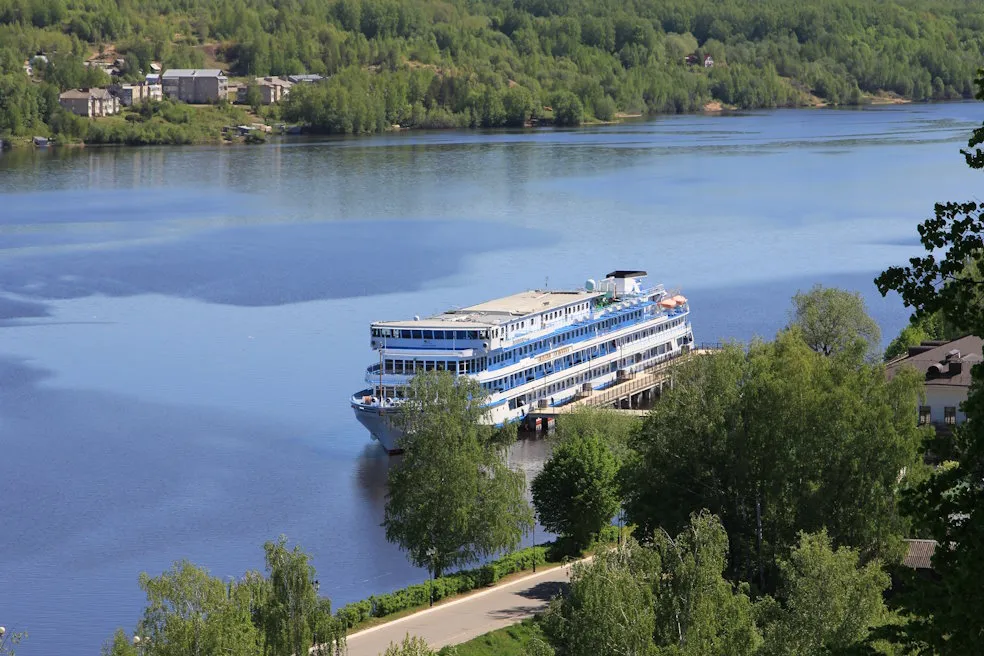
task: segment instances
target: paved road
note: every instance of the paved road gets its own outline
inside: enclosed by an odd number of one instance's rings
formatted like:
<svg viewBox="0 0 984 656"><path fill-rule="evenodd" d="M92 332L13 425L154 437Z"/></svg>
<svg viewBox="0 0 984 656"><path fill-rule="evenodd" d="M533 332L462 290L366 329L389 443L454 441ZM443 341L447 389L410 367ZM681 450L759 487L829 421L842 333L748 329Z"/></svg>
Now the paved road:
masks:
<svg viewBox="0 0 984 656"><path fill-rule="evenodd" d="M348 636L348 656L379 656L391 643L398 643L408 634L422 637L434 650L449 644L458 644L493 630L514 624L545 608L547 604L569 581L569 565L539 572L493 588L485 590Z"/></svg>

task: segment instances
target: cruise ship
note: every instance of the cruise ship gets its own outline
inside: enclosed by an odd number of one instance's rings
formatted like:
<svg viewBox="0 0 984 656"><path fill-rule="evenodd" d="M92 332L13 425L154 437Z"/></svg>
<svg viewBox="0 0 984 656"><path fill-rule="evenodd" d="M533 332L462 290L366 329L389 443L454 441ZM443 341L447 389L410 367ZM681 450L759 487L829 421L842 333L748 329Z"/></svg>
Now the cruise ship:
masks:
<svg viewBox="0 0 984 656"><path fill-rule="evenodd" d="M569 403L580 391L605 389L630 372L638 372L689 350L693 341L687 298L667 293L662 285L646 286L646 271L615 270L599 281L589 279L581 290L533 290L428 317L371 323L370 344L378 358L365 372L366 387L350 398L356 417L389 453L398 453L401 434L395 419L407 386L416 372L443 371L475 378L487 392L488 420L497 425L522 420L537 409Z"/></svg>

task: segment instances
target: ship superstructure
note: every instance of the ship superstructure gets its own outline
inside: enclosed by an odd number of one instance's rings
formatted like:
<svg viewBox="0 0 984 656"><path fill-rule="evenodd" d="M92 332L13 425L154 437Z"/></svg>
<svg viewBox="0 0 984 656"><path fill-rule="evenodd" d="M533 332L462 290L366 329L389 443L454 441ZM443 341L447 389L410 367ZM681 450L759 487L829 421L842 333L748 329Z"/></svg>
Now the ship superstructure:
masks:
<svg viewBox="0 0 984 656"><path fill-rule="evenodd" d="M368 386L350 399L357 418L390 453L399 451L400 432L393 421L412 376L423 371L443 371L475 378L487 392L488 416L496 425L519 420L538 407L564 405L585 388L604 389L629 372L641 371L690 348L693 341L687 298L668 294L662 286L644 287L645 271L615 270L598 282L589 279L582 290L532 290L425 318L376 322L370 326L370 347L378 353L377 362L366 369L365 381Z"/></svg>

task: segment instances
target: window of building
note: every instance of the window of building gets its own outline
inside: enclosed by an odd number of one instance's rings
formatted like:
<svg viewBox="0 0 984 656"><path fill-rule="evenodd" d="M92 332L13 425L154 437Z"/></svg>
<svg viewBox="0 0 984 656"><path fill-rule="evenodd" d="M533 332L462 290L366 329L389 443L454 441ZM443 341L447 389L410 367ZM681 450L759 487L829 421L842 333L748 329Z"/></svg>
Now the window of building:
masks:
<svg viewBox="0 0 984 656"><path fill-rule="evenodd" d="M931 421L931 406L919 406L919 425L928 425Z"/></svg>
<svg viewBox="0 0 984 656"><path fill-rule="evenodd" d="M956 407L952 406L944 407L944 420L945 424L950 425L956 425Z"/></svg>

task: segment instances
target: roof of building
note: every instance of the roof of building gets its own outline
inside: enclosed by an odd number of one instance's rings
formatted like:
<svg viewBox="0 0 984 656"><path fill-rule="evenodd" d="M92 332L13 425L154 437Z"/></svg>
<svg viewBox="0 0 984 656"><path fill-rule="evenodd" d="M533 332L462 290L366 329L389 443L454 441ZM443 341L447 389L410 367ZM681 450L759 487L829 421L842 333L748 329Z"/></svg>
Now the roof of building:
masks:
<svg viewBox="0 0 984 656"><path fill-rule="evenodd" d="M315 82L320 80L325 79L324 76L316 74L297 74L295 75L287 75L288 79L292 82Z"/></svg>
<svg viewBox="0 0 984 656"><path fill-rule="evenodd" d="M224 75L220 69L169 69L161 75L164 78L191 77L223 77Z"/></svg>
<svg viewBox="0 0 984 656"><path fill-rule="evenodd" d="M99 88L83 88L81 89L72 89L64 92L59 95L60 100L97 98L98 99L110 99L112 96L107 89Z"/></svg>
<svg viewBox="0 0 984 656"><path fill-rule="evenodd" d="M278 86L288 88L293 86L293 82L276 77L259 77L255 79L255 83L261 86Z"/></svg>
<svg viewBox="0 0 984 656"><path fill-rule="evenodd" d="M903 560L903 565L915 569L932 569L932 560L937 544L936 540L924 539L906 539L907 551Z"/></svg>
<svg viewBox="0 0 984 656"><path fill-rule="evenodd" d="M601 296L602 292L590 292L582 290L530 290L463 308L451 310L419 320L420 327L453 326L492 326L501 325L532 314L550 311L571 304ZM408 321L395 321L377 322L373 325L386 326L405 326Z"/></svg>
<svg viewBox="0 0 984 656"><path fill-rule="evenodd" d="M932 341L924 342L919 346L911 347L906 355L892 361L886 366L887 374L890 378L904 366L911 366L925 376L925 384L936 386L958 386L969 387L971 380L971 369L973 365L982 361L982 338L969 335L950 341Z"/></svg>
<svg viewBox="0 0 984 656"><path fill-rule="evenodd" d="M639 277L646 276L648 275L646 271L634 270L616 270L607 274L606 278L616 278Z"/></svg>

